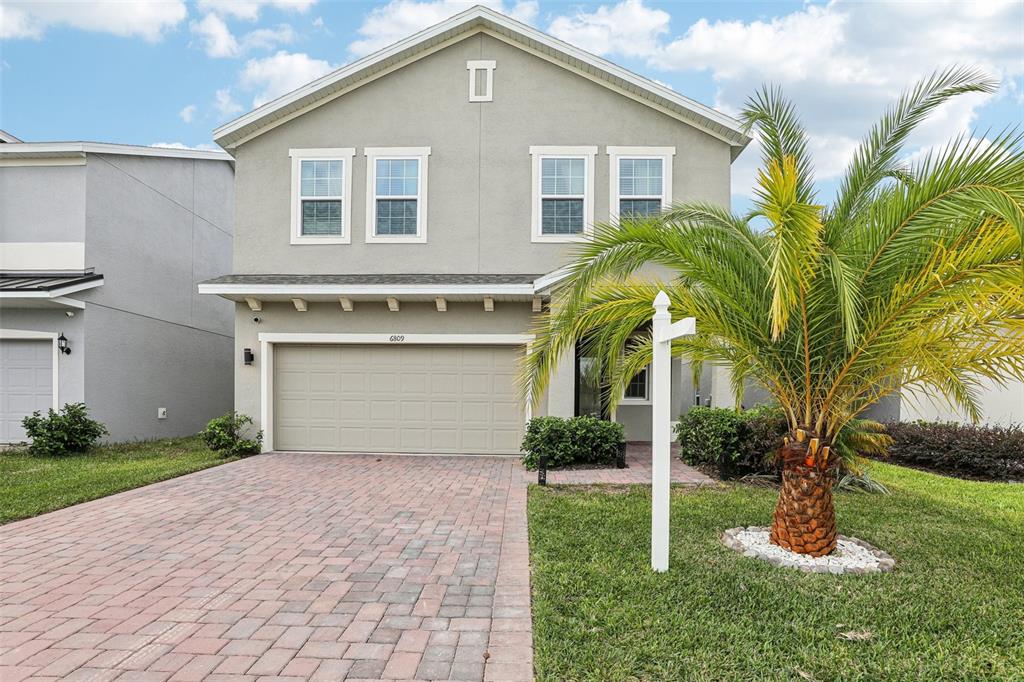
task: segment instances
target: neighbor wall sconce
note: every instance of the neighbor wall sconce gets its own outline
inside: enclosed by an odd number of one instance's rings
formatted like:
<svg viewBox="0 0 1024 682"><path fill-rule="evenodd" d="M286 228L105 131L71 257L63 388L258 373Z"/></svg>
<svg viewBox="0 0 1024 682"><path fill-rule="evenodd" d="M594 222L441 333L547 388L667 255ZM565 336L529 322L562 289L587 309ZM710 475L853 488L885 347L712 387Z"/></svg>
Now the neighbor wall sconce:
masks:
<svg viewBox="0 0 1024 682"><path fill-rule="evenodd" d="M253 352L251 348L243 348L243 361L244 365L252 365L254 361L254 356Z"/></svg>
<svg viewBox="0 0 1024 682"><path fill-rule="evenodd" d="M66 355L71 355L71 348L70 350L68 339L61 333L57 339L57 344L58 350L62 353Z"/></svg>

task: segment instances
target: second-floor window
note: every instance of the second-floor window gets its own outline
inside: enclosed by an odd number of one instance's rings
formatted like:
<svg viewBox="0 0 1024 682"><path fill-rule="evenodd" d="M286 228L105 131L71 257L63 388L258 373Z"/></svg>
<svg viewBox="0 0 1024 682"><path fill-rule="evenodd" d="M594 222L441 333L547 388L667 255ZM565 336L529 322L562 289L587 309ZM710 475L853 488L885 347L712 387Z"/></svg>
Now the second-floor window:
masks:
<svg viewBox="0 0 1024 682"><path fill-rule="evenodd" d="M351 148L334 149L290 149L292 164L292 220L291 243L325 243L329 244L350 243L351 237L350 225L351 163L354 152Z"/></svg>
<svg viewBox="0 0 1024 682"><path fill-rule="evenodd" d="M596 147L530 147L533 163L534 195L532 240L536 242L555 242L576 241L590 233L593 221L594 158L596 154Z"/></svg>
<svg viewBox="0 0 1024 682"><path fill-rule="evenodd" d="M609 147L611 185L610 208L611 217L645 216L658 214L671 203L672 162L675 149L671 147Z"/></svg>
<svg viewBox="0 0 1024 682"><path fill-rule="evenodd" d="M426 182L428 147L420 148L366 148L368 166L367 213L367 243L421 243L426 241Z"/></svg>

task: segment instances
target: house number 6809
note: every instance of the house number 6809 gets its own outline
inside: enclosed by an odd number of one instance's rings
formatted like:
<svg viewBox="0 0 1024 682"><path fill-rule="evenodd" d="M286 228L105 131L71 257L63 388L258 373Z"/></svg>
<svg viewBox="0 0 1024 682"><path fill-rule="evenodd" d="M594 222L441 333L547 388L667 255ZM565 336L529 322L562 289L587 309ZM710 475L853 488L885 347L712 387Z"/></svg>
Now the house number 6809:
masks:
<svg viewBox="0 0 1024 682"><path fill-rule="evenodd" d="M402 342L406 339L404 335L392 335L389 337L389 341L397 343Z"/></svg>

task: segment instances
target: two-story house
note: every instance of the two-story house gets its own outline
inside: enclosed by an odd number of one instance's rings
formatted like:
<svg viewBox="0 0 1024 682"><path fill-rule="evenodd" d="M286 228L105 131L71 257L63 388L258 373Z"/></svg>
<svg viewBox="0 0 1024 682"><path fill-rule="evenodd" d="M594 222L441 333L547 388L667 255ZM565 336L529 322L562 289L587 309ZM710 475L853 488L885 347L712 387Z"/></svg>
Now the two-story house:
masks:
<svg viewBox="0 0 1024 682"><path fill-rule="evenodd" d="M0 444L24 440L21 420L26 414L84 401L92 416L105 424L113 441L194 434L212 417L232 409L233 313L231 303L197 294L195 284L230 268L233 218L233 170L231 156L219 151L184 150L83 142L22 142L7 134L0 145Z"/></svg>
<svg viewBox="0 0 1024 682"><path fill-rule="evenodd" d="M235 300L235 407L259 421L267 449L370 452L517 453L530 414L573 415L601 410L596 388L588 383L585 357L566 357L539 407L522 406L515 395L517 361L527 348L537 313L543 310L576 244L588 238L594 224L624 212L653 212L674 201L697 199L727 205L730 198L730 164L749 141L737 121L664 87L489 9L477 6L271 102L216 130L215 140L236 158L234 273L200 284L199 291ZM615 413L632 441L650 439L650 376L636 377ZM677 362L672 374L674 413L694 397L688 374Z"/></svg>

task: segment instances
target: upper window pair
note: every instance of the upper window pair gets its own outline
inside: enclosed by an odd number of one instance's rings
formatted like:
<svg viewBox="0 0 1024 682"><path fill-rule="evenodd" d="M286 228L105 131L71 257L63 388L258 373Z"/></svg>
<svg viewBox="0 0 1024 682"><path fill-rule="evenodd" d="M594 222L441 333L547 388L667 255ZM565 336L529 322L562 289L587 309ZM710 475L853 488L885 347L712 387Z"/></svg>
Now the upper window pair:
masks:
<svg viewBox="0 0 1024 682"><path fill-rule="evenodd" d="M367 197L366 242L371 243L421 243L426 241L426 182L428 147L418 148L367 148ZM289 152L292 158L292 243L346 244L351 242L351 182L354 148L338 148L334 149L294 149Z"/></svg>
<svg viewBox="0 0 1024 682"><path fill-rule="evenodd" d="M532 240L536 242L564 242L577 241L591 233L594 220L594 167L597 147L530 147L533 163L533 221ZM609 217L613 219L622 216L656 214L671 203L672 161L675 151L673 147L608 147L610 162L610 184Z"/></svg>

